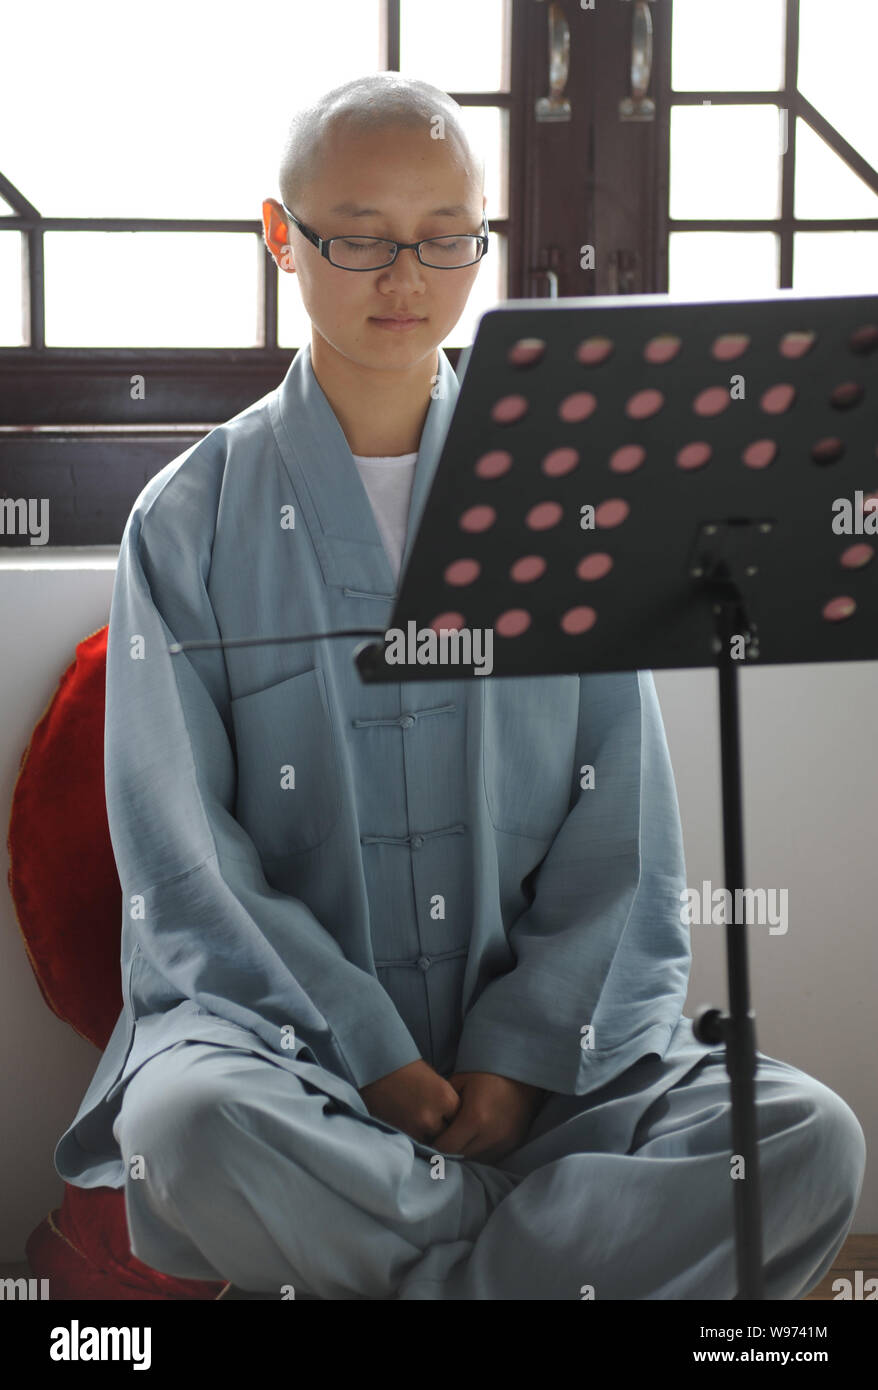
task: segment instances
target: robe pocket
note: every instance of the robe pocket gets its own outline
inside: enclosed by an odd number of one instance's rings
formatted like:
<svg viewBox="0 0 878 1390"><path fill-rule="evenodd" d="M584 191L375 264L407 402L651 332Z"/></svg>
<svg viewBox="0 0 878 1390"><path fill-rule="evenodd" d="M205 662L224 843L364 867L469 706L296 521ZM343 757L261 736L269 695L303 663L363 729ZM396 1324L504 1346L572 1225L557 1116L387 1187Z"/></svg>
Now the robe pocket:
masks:
<svg viewBox="0 0 878 1390"><path fill-rule="evenodd" d="M499 831L550 842L567 815L572 792L579 711L579 676L554 676L526 678L499 678L487 681L483 688L482 734L482 759L485 794L492 823Z"/></svg>
<svg viewBox="0 0 878 1390"><path fill-rule="evenodd" d="M259 691L233 699L231 705L236 741L238 781L235 815L265 857L277 858L314 849L328 837L338 819L340 808L340 781L337 749L323 672L314 667Z"/></svg>

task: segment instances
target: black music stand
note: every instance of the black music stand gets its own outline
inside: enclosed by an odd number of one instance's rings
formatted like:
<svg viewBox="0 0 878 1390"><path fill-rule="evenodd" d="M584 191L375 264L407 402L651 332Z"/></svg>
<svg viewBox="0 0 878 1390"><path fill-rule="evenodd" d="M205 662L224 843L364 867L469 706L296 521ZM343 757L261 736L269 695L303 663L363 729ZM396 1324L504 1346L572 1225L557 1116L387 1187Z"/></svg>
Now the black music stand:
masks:
<svg viewBox="0 0 878 1390"><path fill-rule="evenodd" d="M516 676L715 666L718 670L726 888L737 903L744 876L737 675L739 665L868 660L878 656L878 537L869 541L870 493L878 506L878 296L806 297L784 290L761 300L683 303L664 295L509 301L481 317L440 461L402 581L389 627L403 631L492 629L494 675ZM755 1017L750 1005L746 923L734 923L726 923L729 1011L702 1007L693 1022L700 1041L724 1043L731 1089L733 1151L743 1157L746 1180L733 1183L739 1299L763 1299L761 1212L754 1090L756 1059ZM360 644L355 659L365 681L435 680L437 667L388 663L386 643ZM837 499L849 499L857 533L835 531ZM454 679L475 674L459 664Z"/></svg>

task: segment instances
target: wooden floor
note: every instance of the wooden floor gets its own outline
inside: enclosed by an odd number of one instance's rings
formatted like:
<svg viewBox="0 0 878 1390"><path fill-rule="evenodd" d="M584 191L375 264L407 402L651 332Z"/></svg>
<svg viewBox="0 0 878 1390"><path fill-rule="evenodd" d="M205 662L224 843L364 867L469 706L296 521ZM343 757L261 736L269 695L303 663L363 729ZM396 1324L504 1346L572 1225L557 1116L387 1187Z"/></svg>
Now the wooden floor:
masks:
<svg viewBox="0 0 878 1390"><path fill-rule="evenodd" d="M854 1286L856 1270L861 1271L863 1281L878 1277L878 1235L852 1235L845 1241L831 1270L820 1283L803 1301L833 1301L839 1296L832 1288L833 1281L840 1278L848 1278ZM29 1277L31 1272L26 1262L14 1263L0 1261L0 1278L12 1278ZM223 1301L229 1298L254 1298L243 1291L230 1290Z"/></svg>
<svg viewBox="0 0 878 1390"><path fill-rule="evenodd" d="M863 1281L878 1277L878 1235L850 1235L844 1243L832 1268L821 1282L803 1301L831 1301L839 1297L838 1292L833 1292L832 1287L833 1281L839 1278L848 1278L853 1286L856 1271L861 1270Z"/></svg>

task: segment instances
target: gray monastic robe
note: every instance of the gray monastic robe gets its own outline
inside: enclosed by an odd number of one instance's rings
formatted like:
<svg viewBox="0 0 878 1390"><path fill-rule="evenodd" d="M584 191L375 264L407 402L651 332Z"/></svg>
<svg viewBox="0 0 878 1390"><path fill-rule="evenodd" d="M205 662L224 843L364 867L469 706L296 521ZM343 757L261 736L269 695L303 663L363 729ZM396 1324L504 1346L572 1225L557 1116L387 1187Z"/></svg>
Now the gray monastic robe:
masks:
<svg viewBox="0 0 878 1390"><path fill-rule="evenodd" d="M308 347L299 350L280 386L167 465L140 493L123 535L110 617L105 746L108 815L123 894L121 957L124 1008L79 1111L55 1149L58 1174L80 1186L123 1186L124 1170L112 1127L125 1083L147 1059L182 1039L227 1040L223 1019L249 1030L254 1047L348 1107L355 1089L422 1056L440 1072L490 1070L572 1098L586 1097L651 1052L664 1061L660 1087L667 1090L706 1051L680 1023L690 964L688 928L680 922L685 875L678 804L657 697L650 672L363 685L351 660L359 638L169 655L173 640L389 626L395 582L343 431L314 375ZM460 388L451 364L439 350L439 391L429 405L417 462L405 564ZM580 786L583 766L595 767L595 788ZM393 1131L360 1108L365 1123Z"/></svg>

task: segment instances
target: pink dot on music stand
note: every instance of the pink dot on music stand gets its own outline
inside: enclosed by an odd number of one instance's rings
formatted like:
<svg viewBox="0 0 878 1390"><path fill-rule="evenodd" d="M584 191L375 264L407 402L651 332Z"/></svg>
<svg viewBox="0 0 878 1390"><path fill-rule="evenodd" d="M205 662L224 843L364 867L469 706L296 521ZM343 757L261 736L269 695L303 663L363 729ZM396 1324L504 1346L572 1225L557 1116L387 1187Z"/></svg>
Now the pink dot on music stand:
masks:
<svg viewBox="0 0 878 1390"><path fill-rule="evenodd" d="M796 396L795 388L788 383L774 385L766 390L761 397L760 404L763 411L769 414L780 414L786 412L792 404Z"/></svg>
<svg viewBox="0 0 878 1390"><path fill-rule="evenodd" d="M731 400L728 388L719 386L704 388L693 400L693 412L702 417L715 417L724 411L729 405Z"/></svg>
<svg viewBox="0 0 878 1390"><path fill-rule="evenodd" d="M746 467L753 469L761 469L770 465L776 457L778 452L778 446L775 441L768 439L754 441L743 450L742 459Z"/></svg>
<svg viewBox="0 0 878 1390"><path fill-rule="evenodd" d="M563 514L561 506L555 502L548 501L537 504L526 514L525 521L529 528L535 530L544 530L556 525L560 521Z"/></svg>
<svg viewBox="0 0 878 1390"><path fill-rule="evenodd" d="M830 403L837 409L848 409L860 403L864 395L864 389L859 382L850 381L837 385L830 395Z"/></svg>
<svg viewBox="0 0 878 1390"><path fill-rule="evenodd" d="M849 342L850 349L854 352L860 354L866 354L878 349L878 325L871 324L863 326L852 333Z"/></svg>
<svg viewBox="0 0 878 1390"><path fill-rule="evenodd" d="M822 615L827 621L841 621L851 616L856 611L856 602L851 596L839 596L829 601L823 606Z"/></svg>
<svg viewBox="0 0 878 1390"><path fill-rule="evenodd" d="M576 568L576 574L581 580L594 581L603 578L611 569L613 565L612 557L608 554L603 552L595 552L581 559Z"/></svg>
<svg viewBox="0 0 878 1390"><path fill-rule="evenodd" d="M854 544L845 549L840 558L840 564L846 568L857 569L862 567L871 561L874 555L873 545L863 542Z"/></svg>
<svg viewBox="0 0 878 1390"><path fill-rule="evenodd" d="M631 473L641 466L646 457L646 450L640 445L630 444L619 447L611 456L609 462L609 467L611 471L621 474Z"/></svg>
<svg viewBox="0 0 878 1390"><path fill-rule="evenodd" d="M676 335L667 333L656 336L646 344L643 354L645 360L653 364L664 364L672 360L678 355L682 345L682 340Z"/></svg>
<svg viewBox="0 0 878 1390"><path fill-rule="evenodd" d="M512 455L506 450L493 450L487 452L479 458L475 465L474 472L483 479L493 479L499 477L508 472L512 464Z"/></svg>
<svg viewBox="0 0 878 1390"><path fill-rule="evenodd" d="M750 344L750 335L741 333L731 333L718 336L713 343L711 351L715 361L727 361L734 360L743 355Z"/></svg>
<svg viewBox="0 0 878 1390"><path fill-rule="evenodd" d="M546 560L542 556L532 555L521 557L513 563L510 569L510 577L516 582L524 583L531 582L539 578L545 573L547 566Z"/></svg>
<svg viewBox="0 0 878 1390"><path fill-rule="evenodd" d="M845 453L845 446L843 441L836 437L829 437L816 441L811 450L811 457L816 463L824 465L836 462Z"/></svg>
<svg viewBox="0 0 878 1390"><path fill-rule="evenodd" d="M650 388L638 392L631 396L625 406L626 415L633 419L644 419L652 417L660 411L664 403L664 396L661 391Z"/></svg>
<svg viewBox="0 0 878 1390"><path fill-rule="evenodd" d="M478 561L468 558L463 558L451 563L444 571L445 583L456 586L463 586L471 584L479 575L481 567Z"/></svg>
<svg viewBox="0 0 878 1390"><path fill-rule="evenodd" d="M597 526L603 529L617 526L626 520L630 512L630 505L623 499L608 499L597 507L595 511L595 521Z"/></svg>
<svg viewBox="0 0 878 1390"><path fill-rule="evenodd" d="M558 413L560 418L567 423L578 423L590 417L594 412L597 406L597 399L592 393L580 391L567 396L560 404Z"/></svg>
<svg viewBox="0 0 878 1390"><path fill-rule="evenodd" d="M676 455L676 465L683 470L695 470L705 465L712 455L712 447L705 441L694 441L682 447Z"/></svg>
<svg viewBox="0 0 878 1390"><path fill-rule="evenodd" d="M493 507L486 505L477 505L470 508L461 515L459 524L462 530L472 533L478 533L489 529L495 522L497 513Z"/></svg>
<svg viewBox="0 0 878 1390"><path fill-rule="evenodd" d="M562 476L572 471L577 465L579 461L579 455L576 449L566 447L559 447L547 454L542 461L541 468L545 475L552 477Z"/></svg>
<svg viewBox="0 0 878 1390"><path fill-rule="evenodd" d="M569 609L562 617L560 625L564 631L570 635L579 635L588 631L594 626L597 616L596 611L591 607L583 605Z"/></svg>
<svg viewBox="0 0 878 1390"><path fill-rule="evenodd" d="M449 630L461 630L465 627L466 623L465 617L458 612L449 611L436 616L428 626L438 634L442 629Z"/></svg>
<svg viewBox="0 0 878 1390"><path fill-rule="evenodd" d="M528 400L524 395L510 394L498 400L491 409L491 417L494 422L501 424L513 423L520 419L526 412L528 408Z"/></svg>
<svg viewBox="0 0 878 1390"><path fill-rule="evenodd" d="M524 609L510 609L499 615L494 624L494 628L501 637L515 637L527 630L531 623L531 617L528 611Z"/></svg>
<svg viewBox="0 0 878 1390"><path fill-rule="evenodd" d="M578 362L585 366L598 365L606 360L614 350L612 340L604 337L594 337L583 341L578 345L575 355Z"/></svg>
<svg viewBox="0 0 878 1390"><path fill-rule="evenodd" d="M809 351L816 341L816 333L812 331L793 331L784 335L779 344L779 354L790 360L801 358Z"/></svg>
<svg viewBox="0 0 878 1390"><path fill-rule="evenodd" d="M510 365L519 367L531 365L539 361L543 357L546 345L544 340L533 338L519 340L511 346L507 355L507 359Z"/></svg>

